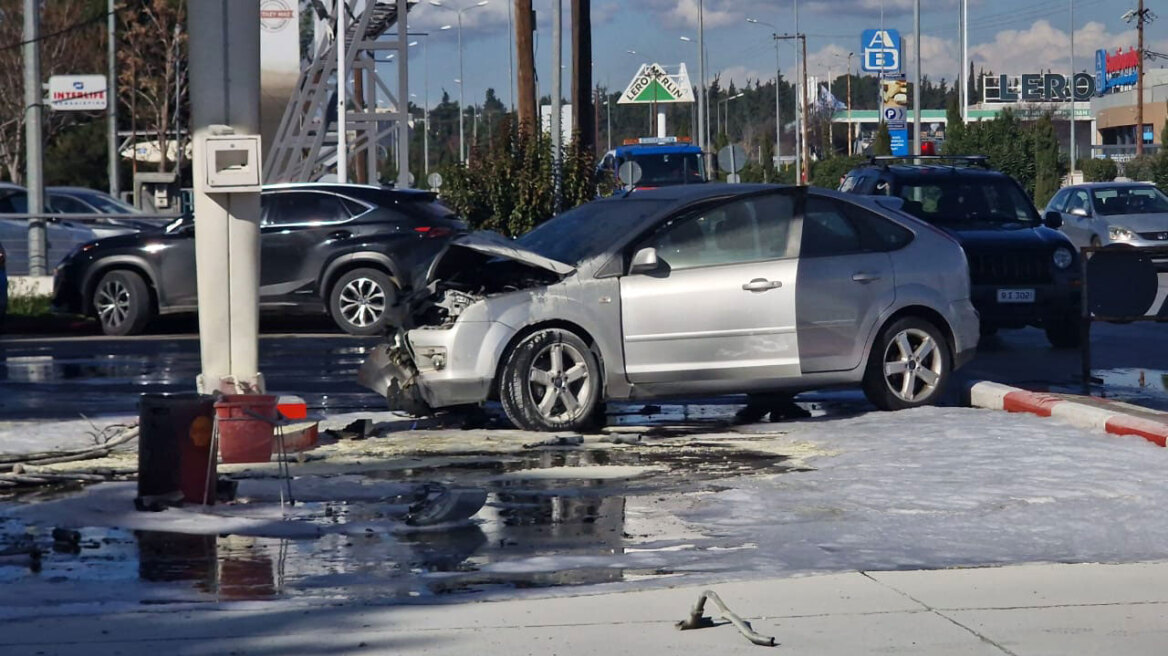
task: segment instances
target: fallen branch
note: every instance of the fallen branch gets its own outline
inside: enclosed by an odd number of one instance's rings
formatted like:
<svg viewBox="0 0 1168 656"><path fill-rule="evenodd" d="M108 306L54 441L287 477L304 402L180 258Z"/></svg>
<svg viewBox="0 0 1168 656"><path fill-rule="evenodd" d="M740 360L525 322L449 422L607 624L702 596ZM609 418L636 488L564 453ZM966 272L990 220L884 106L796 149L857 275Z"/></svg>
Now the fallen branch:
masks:
<svg viewBox="0 0 1168 656"><path fill-rule="evenodd" d="M53 464L98 458L109 455L116 447L138 438L139 430L137 426L125 428L119 435L99 446L67 451L60 450L56 451L21 454L0 455L0 472L12 471L17 465L40 465Z"/></svg>

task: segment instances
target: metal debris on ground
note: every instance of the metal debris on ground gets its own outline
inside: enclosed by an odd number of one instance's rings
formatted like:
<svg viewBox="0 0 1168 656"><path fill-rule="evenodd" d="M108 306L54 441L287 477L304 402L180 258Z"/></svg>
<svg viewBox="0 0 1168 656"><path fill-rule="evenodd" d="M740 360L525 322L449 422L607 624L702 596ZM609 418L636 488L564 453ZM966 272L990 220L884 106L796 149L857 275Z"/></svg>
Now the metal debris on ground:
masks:
<svg viewBox="0 0 1168 656"><path fill-rule="evenodd" d="M568 436L559 436L536 442L526 443L521 446L526 449L530 449L544 447L558 447L579 446L584 443L584 437L580 435L570 435Z"/></svg>
<svg viewBox="0 0 1168 656"><path fill-rule="evenodd" d="M754 631L750 624L729 609L716 593L710 589L701 593L688 618L675 624L679 630L685 630L707 628L717 626L712 620L704 615L704 607L707 599L711 599L718 606L722 613L722 618L733 624L743 636L755 645L764 646L778 646L775 638L762 635Z"/></svg>

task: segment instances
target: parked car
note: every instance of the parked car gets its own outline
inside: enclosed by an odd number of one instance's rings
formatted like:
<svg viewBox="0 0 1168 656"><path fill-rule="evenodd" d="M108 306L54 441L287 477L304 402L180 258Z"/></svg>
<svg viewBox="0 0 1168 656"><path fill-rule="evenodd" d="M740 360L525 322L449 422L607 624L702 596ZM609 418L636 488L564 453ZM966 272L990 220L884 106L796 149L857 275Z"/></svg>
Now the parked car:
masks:
<svg viewBox="0 0 1168 656"><path fill-rule="evenodd" d="M945 233L872 200L831 191L788 186L711 184L675 186L588 203L558 216L514 242L489 232L456 238L428 269L426 286L403 301L395 324L402 328L392 340L371 350L360 372L360 382L388 399L389 407L417 414L497 398L515 426L535 430L575 430L588 426L604 401L704 394L791 392L840 385L862 385L869 399L881 409L907 408L937 401L953 371L972 356L978 339L977 317L969 299L969 276L960 245Z"/></svg>
<svg viewBox="0 0 1168 656"><path fill-rule="evenodd" d="M46 249L46 268L50 268L81 244L97 239L99 235L90 228L69 222L47 221L45 225ZM0 242L6 244L8 251L8 271L13 274L23 275L29 273L28 242L29 236L28 221L24 219L0 219ZM27 214L27 192L25 188L11 183L0 183L0 214ZM52 206L45 206L48 211L53 211Z"/></svg>
<svg viewBox="0 0 1168 656"><path fill-rule="evenodd" d="M893 196L904 200L903 210L941 229L961 243L968 259L974 305L980 314L982 335L992 334L999 329L1032 326L1044 329L1049 342L1057 348L1078 347L1081 294L1081 279L1077 253L1068 238L1060 232L1057 216L1044 220L1023 188L1010 176L988 168L985 158L923 157L925 163L913 164L880 157L846 174L840 190L856 194Z"/></svg>
<svg viewBox="0 0 1168 656"><path fill-rule="evenodd" d="M1134 247L1168 246L1168 197L1153 184L1133 182L1109 182L1077 185L1063 188L1047 203L1046 212L1058 213L1062 222L1061 231L1068 236L1075 247L1119 245Z"/></svg>
<svg viewBox="0 0 1168 656"><path fill-rule="evenodd" d="M358 185L322 184L291 184L266 187L262 194L260 309L306 312L328 312L342 329L352 334L373 335L387 330L387 308L394 302L405 276L439 251L448 237L465 230L465 224L427 192ZM114 237L82 245L61 264L54 273L54 308L60 312L96 315L106 335L139 334L155 315L196 311L195 222L186 218L175 222L163 233L139 233Z"/></svg>
<svg viewBox="0 0 1168 656"><path fill-rule="evenodd" d="M59 186L45 188L46 203L52 207L54 212L65 214L75 214L81 216L100 217L93 221L87 221L86 225L93 229L99 238L137 231L162 231L168 223L164 220L155 220L136 218L143 214L140 210L117 199L107 193L82 187Z"/></svg>
<svg viewBox="0 0 1168 656"><path fill-rule="evenodd" d="M598 177L611 179L618 187L622 186L619 180L619 168L627 162L634 162L640 170L640 176L635 183L639 189L646 189L674 185L703 183L707 181L701 149L690 142L688 138L664 137L647 137L626 140L624 144L606 153L597 165Z"/></svg>

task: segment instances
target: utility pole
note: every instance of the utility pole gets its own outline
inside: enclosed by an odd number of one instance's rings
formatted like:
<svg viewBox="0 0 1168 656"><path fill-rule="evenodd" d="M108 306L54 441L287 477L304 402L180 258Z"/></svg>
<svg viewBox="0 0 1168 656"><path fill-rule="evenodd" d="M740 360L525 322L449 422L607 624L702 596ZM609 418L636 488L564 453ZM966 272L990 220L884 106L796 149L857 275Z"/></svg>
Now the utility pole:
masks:
<svg viewBox="0 0 1168 656"><path fill-rule="evenodd" d="M29 276L42 276L47 275L45 221L39 215L44 211L43 147L42 119L43 105L43 94L39 51L40 45L40 2L36 0L24 0L23 12L24 66L24 87L26 163L27 211L31 216L28 229Z"/></svg>
<svg viewBox="0 0 1168 656"><path fill-rule="evenodd" d="M1144 47L1144 26L1147 21L1147 15L1144 8L1144 0L1139 0L1136 18L1138 39L1137 52L1137 111L1136 124L1136 155L1141 156L1144 151L1144 58L1145 54Z"/></svg>
<svg viewBox="0 0 1168 656"><path fill-rule="evenodd" d="M807 81L806 58L806 34L792 34L774 35L775 40L790 40L794 39L800 41L802 66L799 68L800 80L798 84L797 103L797 114L800 114L797 129L796 179L799 184L806 183L808 177L807 173L808 151L807 118L809 110L806 92Z"/></svg>
<svg viewBox="0 0 1168 656"><path fill-rule="evenodd" d="M915 66L913 100L914 130L912 155L919 156L921 152L921 109L920 105L921 83L922 74L921 47L920 43L921 37L920 20L921 0L914 0L914 34Z"/></svg>
<svg viewBox="0 0 1168 656"><path fill-rule="evenodd" d="M410 188L409 131L408 119L409 115L409 67L408 20L407 22L408 6L407 0L396 0L397 10L398 78L401 96L398 107L399 118L397 122L399 147L397 165L398 172L397 187L402 188ZM373 163L371 168L375 170L376 148L371 148ZM375 98L370 104L375 106Z"/></svg>
<svg viewBox="0 0 1168 656"><path fill-rule="evenodd" d="M1070 75L1068 80L1071 93L1069 98L1070 110L1069 114L1070 136L1070 184L1075 184L1075 173L1077 162L1076 151L1075 82L1076 71L1075 66L1074 32L1075 28L1074 13L1074 0L1069 0L1070 18Z"/></svg>
<svg viewBox="0 0 1168 656"><path fill-rule="evenodd" d="M708 98L706 84L706 67L704 41L704 0L699 0L698 31L697 42L699 61L699 89L700 95L697 99L698 145L705 158L705 165L708 176L711 166L711 153L708 152L710 148L708 141Z"/></svg>
<svg viewBox="0 0 1168 656"><path fill-rule="evenodd" d="M774 154L775 158L773 165L778 171L781 154L781 135L782 127L780 97L781 68L780 59L779 44L777 38L772 40L775 46L776 62L775 103L776 137ZM778 37L773 34L772 37Z"/></svg>
<svg viewBox="0 0 1168 656"><path fill-rule="evenodd" d="M517 51L518 117L520 131L528 131L529 135L535 135L538 128L536 109L535 74L533 40L535 24L532 0L515 0L515 36Z"/></svg>
<svg viewBox="0 0 1168 656"><path fill-rule="evenodd" d="M596 142L594 107L592 101L592 45L591 22L591 0L571 0L572 40L572 63L573 67L572 98L573 127L578 131L579 146L582 152L592 152Z"/></svg>
<svg viewBox="0 0 1168 656"><path fill-rule="evenodd" d="M107 9L107 120L108 125L107 132L109 193L116 198L120 196L119 163L117 128L118 92L116 42L116 21L115 0L108 0Z"/></svg>
<svg viewBox="0 0 1168 656"><path fill-rule="evenodd" d="M851 78L852 76L851 61L854 53L849 51L848 58L847 85L847 123L848 127L847 132L847 156L854 155L853 142L852 106L852 95L851 90L852 82Z"/></svg>
<svg viewBox="0 0 1168 656"><path fill-rule="evenodd" d="M561 124L562 98L562 0L552 0L552 23L553 35L552 40L553 58L551 112L551 119L554 197L553 206L553 215L559 214L562 206L562 128Z"/></svg>

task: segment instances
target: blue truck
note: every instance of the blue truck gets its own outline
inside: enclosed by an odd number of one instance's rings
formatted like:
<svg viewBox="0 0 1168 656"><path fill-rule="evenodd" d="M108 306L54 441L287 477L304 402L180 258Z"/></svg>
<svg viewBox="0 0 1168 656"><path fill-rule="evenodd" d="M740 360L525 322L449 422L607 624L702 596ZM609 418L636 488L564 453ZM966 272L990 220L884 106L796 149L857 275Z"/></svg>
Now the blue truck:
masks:
<svg viewBox="0 0 1168 656"><path fill-rule="evenodd" d="M628 161L634 161L640 166L641 176L635 186L640 189L686 184L703 183L707 180L701 149L686 138L668 137L646 137L637 139L628 139L620 146L606 153L598 165L599 174L611 176L620 187L618 172L621 165Z"/></svg>

